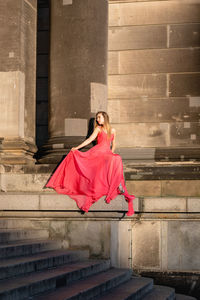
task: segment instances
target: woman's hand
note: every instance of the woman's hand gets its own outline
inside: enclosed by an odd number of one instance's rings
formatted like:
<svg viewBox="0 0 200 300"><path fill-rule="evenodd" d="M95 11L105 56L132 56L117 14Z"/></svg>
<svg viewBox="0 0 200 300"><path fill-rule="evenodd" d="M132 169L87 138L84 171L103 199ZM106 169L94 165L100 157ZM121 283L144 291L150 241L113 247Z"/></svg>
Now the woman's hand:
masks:
<svg viewBox="0 0 200 300"><path fill-rule="evenodd" d="M71 151L79 150L76 148L78 147L75 147L71 148Z"/></svg>

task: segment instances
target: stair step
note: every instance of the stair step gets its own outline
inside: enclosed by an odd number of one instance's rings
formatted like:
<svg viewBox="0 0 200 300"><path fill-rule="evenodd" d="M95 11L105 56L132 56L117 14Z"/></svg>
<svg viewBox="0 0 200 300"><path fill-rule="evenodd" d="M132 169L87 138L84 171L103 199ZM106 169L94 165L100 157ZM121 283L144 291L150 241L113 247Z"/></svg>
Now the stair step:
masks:
<svg viewBox="0 0 200 300"><path fill-rule="evenodd" d="M175 298L175 290L172 288L164 286L154 285L152 291L145 296L142 300L174 300Z"/></svg>
<svg viewBox="0 0 200 300"><path fill-rule="evenodd" d="M175 294L176 297L174 298L177 300L196 300L198 299L190 296L179 294Z"/></svg>
<svg viewBox="0 0 200 300"><path fill-rule="evenodd" d="M109 290L122 283L130 279L133 270L127 269L117 269L113 268L90 277L86 279L80 280L77 284L77 282L73 283L68 287L61 288L49 293L46 293L40 296L37 296L32 299L36 300L67 300L71 299L75 300L82 299L86 300L93 299Z"/></svg>
<svg viewBox="0 0 200 300"><path fill-rule="evenodd" d="M0 258L7 258L34 254L45 251L58 249L61 248L61 242L59 241L55 241L39 239L38 240L34 239L35 240L29 240L12 242L0 245Z"/></svg>
<svg viewBox="0 0 200 300"><path fill-rule="evenodd" d="M153 279L149 278L141 277L133 277L133 278L128 281L128 282L121 285L120 286L115 288L107 294L97 298L99 300L112 300L110 299L117 300L122 300L129 299L127 300L136 299L142 299L146 294L152 290L153 284Z"/></svg>
<svg viewBox="0 0 200 300"><path fill-rule="evenodd" d="M78 261L81 259L87 259L89 255L88 251L77 251L57 250L41 253L29 256L13 258L5 259L0 261L0 279L5 279L10 277L17 276L28 273L55 267L72 262Z"/></svg>
<svg viewBox="0 0 200 300"><path fill-rule="evenodd" d="M31 239L37 238L36 239L48 238L49 237L49 233L48 230L28 230L10 229L0 229L0 243L6 243L6 242L22 240L28 239L32 238Z"/></svg>
<svg viewBox="0 0 200 300"><path fill-rule="evenodd" d="M28 298L32 296L43 292L52 290L59 287L65 286L75 281L105 270L110 267L110 260L102 261L91 261L87 261L69 264L63 266L48 270L29 274L28 275L15 278L15 280L11 279L3 280L1 281L0 292L0 300L9 300L11 299L20 300Z"/></svg>

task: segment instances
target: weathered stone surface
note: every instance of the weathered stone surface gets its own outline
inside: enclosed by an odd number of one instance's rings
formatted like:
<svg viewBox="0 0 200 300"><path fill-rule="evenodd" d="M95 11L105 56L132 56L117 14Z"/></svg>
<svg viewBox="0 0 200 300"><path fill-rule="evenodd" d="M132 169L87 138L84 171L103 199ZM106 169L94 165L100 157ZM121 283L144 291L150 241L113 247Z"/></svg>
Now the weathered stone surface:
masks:
<svg viewBox="0 0 200 300"><path fill-rule="evenodd" d="M200 266L199 255L200 257L200 245L199 241L200 223L193 221L172 221L168 223L168 270L174 270L179 271L183 270L188 271L195 271L199 270ZM176 247L173 246L176 245Z"/></svg>
<svg viewBox="0 0 200 300"><path fill-rule="evenodd" d="M4 111L3 118L1 118L2 124L0 124L0 136L9 139L10 152L5 142L3 151L4 157L1 157L1 161L15 163L19 157L18 163L26 163L31 162L33 154L36 150L35 143L35 91L36 55L36 2L33 6L31 1L18 0L14 2L10 1L0 4L0 19L1 23L0 38L4 46L0 51L0 77L1 87L0 110Z"/></svg>
<svg viewBox="0 0 200 300"><path fill-rule="evenodd" d="M56 220L58 221L51 221L50 224L49 233L50 231L50 237L52 237L54 239L65 239L66 237L66 225L65 221L60 221Z"/></svg>
<svg viewBox="0 0 200 300"><path fill-rule="evenodd" d="M170 47L199 47L200 45L200 24L181 24L179 25L170 25L169 48Z"/></svg>
<svg viewBox="0 0 200 300"><path fill-rule="evenodd" d="M134 49L157 48L166 48L167 44L167 30L166 26L131 26L127 27L109 27L108 46L108 50L120 50Z"/></svg>
<svg viewBox="0 0 200 300"><path fill-rule="evenodd" d="M169 134L170 132L170 127L168 123L129 123L127 128L127 124L113 124L113 126L116 130L117 132L116 139L117 147L158 147L169 146L170 144Z"/></svg>
<svg viewBox="0 0 200 300"><path fill-rule="evenodd" d="M56 210L54 209L61 210L68 210L68 209L72 210L76 210L78 209L75 201L70 198L69 196L65 195L61 195L53 194L53 196L50 194L46 194L48 195L40 195L40 209L43 210Z"/></svg>
<svg viewBox="0 0 200 300"><path fill-rule="evenodd" d="M185 181L179 180L174 180L172 181L162 181L162 195L169 196L183 196L196 197L200 196L200 180L183 180Z"/></svg>
<svg viewBox="0 0 200 300"><path fill-rule="evenodd" d="M173 198L165 197L157 198L153 197L155 198L144 198L142 202L143 202L143 206L142 211L145 212L186 212L186 198Z"/></svg>
<svg viewBox="0 0 200 300"><path fill-rule="evenodd" d="M148 74L144 75L140 74L133 74L129 75L113 75L108 77L108 98L112 99L113 98L122 99L138 97L165 97L166 95L167 84L166 75L160 74L156 74L152 75Z"/></svg>
<svg viewBox="0 0 200 300"><path fill-rule="evenodd" d="M171 198L178 197L199 197L200 195L200 180L194 180L196 179L192 180L139 180L127 180L126 182L127 188L130 194L134 194L137 197L173 197Z"/></svg>
<svg viewBox="0 0 200 300"><path fill-rule="evenodd" d="M132 252L133 264L133 268L137 268L141 269L146 268L159 268L160 266L160 222L156 221L158 222L151 220L153 221L147 222L143 221L142 223L141 221L133 224L135 225L132 228L132 239L133 248Z"/></svg>
<svg viewBox="0 0 200 300"><path fill-rule="evenodd" d="M128 160L124 162L124 168L125 176L126 180L180 180L192 180L200 179L200 165L197 163L193 163L189 164L188 161L185 165L181 160L181 158L187 160L191 159L192 155L187 157L183 157L185 149L181 149L182 152L179 158L180 162L177 162L166 164L166 161L162 163L161 162L157 163L149 163L148 160L144 163L142 165L137 163L137 157L135 157L134 152L136 153L136 151L133 152L132 159ZM154 159L157 159L155 151L154 155ZM136 148L131 151L135 150L142 151ZM178 149L174 149L174 152L179 150ZM189 150L191 153L191 148ZM170 157L168 155L169 159L170 161ZM164 155L163 158L164 161Z"/></svg>
<svg viewBox="0 0 200 300"><path fill-rule="evenodd" d="M130 194L134 194L136 197L149 196L161 196L162 192L161 187L161 181L157 180L153 181L150 180L146 181L133 181L127 180L126 183L127 188Z"/></svg>
<svg viewBox="0 0 200 300"><path fill-rule="evenodd" d="M32 195L14 194L6 194L0 193L0 210L25 210L39 210L39 196L37 195Z"/></svg>
<svg viewBox="0 0 200 300"><path fill-rule="evenodd" d="M186 3L188 2L181 3L181 1L172 1L157 1L137 2L110 4L109 7L109 14L110 26L120 26L133 25L156 24L167 24L195 22L199 22L199 3Z"/></svg>
<svg viewBox="0 0 200 300"><path fill-rule="evenodd" d="M119 59L120 63L119 68L119 74L142 73L163 73L186 72L198 72L200 68L199 58L200 56L200 50L198 49L154 49L150 50L134 50L124 51L119 53Z"/></svg>
<svg viewBox="0 0 200 300"><path fill-rule="evenodd" d="M119 74L119 52L115 51L109 51L108 54L108 74Z"/></svg>
<svg viewBox="0 0 200 300"><path fill-rule="evenodd" d="M199 85L200 79L200 74L198 73L194 73L192 74L170 74L169 84L169 94L171 97L175 97L194 96L198 96L199 98L200 92L200 83Z"/></svg>
<svg viewBox="0 0 200 300"><path fill-rule="evenodd" d="M187 201L187 208L188 212L196 212L194 213L198 212L199 214L200 210L200 198L188 198Z"/></svg>
<svg viewBox="0 0 200 300"><path fill-rule="evenodd" d="M134 121L135 122L139 122L143 119L143 122L185 122L184 125L189 127L191 121L199 121L200 106L195 108L190 105L189 96L188 98L184 98L156 98L158 99L151 98L129 99L118 100L118 99L108 101L108 112L112 123L128 123Z"/></svg>
<svg viewBox="0 0 200 300"><path fill-rule="evenodd" d="M25 88L25 76L23 72L17 71L11 72L0 72L1 91L0 100L0 111L5 112L1 115L0 122L0 137L9 137L18 136L23 138L25 133L24 132L24 122Z"/></svg>
<svg viewBox="0 0 200 300"><path fill-rule="evenodd" d="M4 72L20 70L21 65L20 58L19 36L20 36L19 28L17 25L21 16L20 13L20 1L18 0L14 2L11 0L7 1L0 2L0 20L1 24L0 29L0 39L4 46L0 48L0 71L4 71Z"/></svg>
<svg viewBox="0 0 200 300"><path fill-rule="evenodd" d="M102 222L102 221L95 222L95 221L88 222L74 221L68 221L70 222L66 222L67 238L69 239L69 243L71 247L88 248L93 255L96 256L106 257L110 257L110 223L106 221Z"/></svg>
<svg viewBox="0 0 200 300"><path fill-rule="evenodd" d="M27 192L36 192L47 191L47 189L44 190L43 188L47 181L50 175L48 174L19 174L21 173L15 174L10 174L6 173L8 174L1 174L1 183L0 181L1 186L1 190L5 192L18 192L22 191Z"/></svg>
<svg viewBox="0 0 200 300"><path fill-rule="evenodd" d="M186 123L179 122L170 125L170 145L175 146L182 146L186 147L194 145L199 145L200 140L199 123L195 122L192 122L188 124Z"/></svg>

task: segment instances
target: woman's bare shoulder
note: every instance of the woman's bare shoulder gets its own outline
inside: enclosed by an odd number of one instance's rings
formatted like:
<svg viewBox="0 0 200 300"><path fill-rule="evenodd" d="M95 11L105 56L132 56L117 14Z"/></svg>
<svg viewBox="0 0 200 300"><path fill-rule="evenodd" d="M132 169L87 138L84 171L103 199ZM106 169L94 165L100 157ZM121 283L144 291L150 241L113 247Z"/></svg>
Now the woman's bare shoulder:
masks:
<svg viewBox="0 0 200 300"><path fill-rule="evenodd" d="M97 127L95 127L94 131L98 133L102 130L101 129L98 125Z"/></svg>

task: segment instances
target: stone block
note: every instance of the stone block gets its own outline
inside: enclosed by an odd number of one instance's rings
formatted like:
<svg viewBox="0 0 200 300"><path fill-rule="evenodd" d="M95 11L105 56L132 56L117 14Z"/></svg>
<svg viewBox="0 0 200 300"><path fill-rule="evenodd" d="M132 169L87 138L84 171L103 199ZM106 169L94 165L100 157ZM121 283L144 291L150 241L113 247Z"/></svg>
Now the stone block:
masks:
<svg viewBox="0 0 200 300"><path fill-rule="evenodd" d="M126 50L130 49L161 48L167 48L167 30L166 26L130 26L128 27L112 27L109 29L108 42L108 50Z"/></svg>
<svg viewBox="0 0 200 300"><path fill-rule="evenodd" d="M67 118L64 120L65 124L65 136L81 136L85 137L87 134L88 123L87 119L73 118Z"/></svg>
<svg viewBox="0 0 200 300"><path fill-rule="evenodd" d="M200 74L198 73L196 73L191 74L170 74L169 77L169 93L170 97L174 97L193 96L199 96L200 94L200 83L199 85L200 79Z"/></svg>
<svg viewBox="0 0 200 300"><path fill-rule="evenodd" d="M90 97L90 105L91 111L92 113L96 113L99 111L107 111L107 85L95 82L91 82L90 85L91 92Z"/></svg>
<svg viewBox="0 0 200 300"><path fill-rule="evenodd" d="M25 90L25 74L19 71L13 72L0 72L0 87L1 91L0 100L0 111L5 112L1 115L0 122L0 136L5 137L10 137L17 136L24 137L24 108L25 100L24 96Z"/></svg>
<svg viewBox="0 0 200 300"><path fill-rule="evenodd" d="M145 212L186 212L186 198L175 198L163 197L157 198L153 197L155 198L144 198L142 202L143 202L143 206L142 211Z"/></svg>
<svg viewBox="0 0 200 300"><path fill-rule="evenodd" d="M170 141L169 138L169 133L170 127L168 123L125 123L127 124L121 123L123 124L113 124L113 126L116 130L117 133L116 138L116 142L118 147L158 147L169 146Z"/></svg>
<svg viewBox="0 0 200 300"><path fill-rule="evenodd" d="M19 30L20 26L17 26L21 17L20 7L22 1L17 1L13 2L12 0L5 1L1 1L0 6L0 18L1 22L0 33L0 39L3 45L0 50L0 71L5 72L18 70L22 71L20 63L20 55L19 38L15 38L19 36Z"/></svg>
<svg viewBox="0 0 200 300"><path fill-rule="evenodd" d="M45 195L41 194L40 197L40 209L43 210L79 210L79 209L76 204L75 200L71 199L69 196L65 195L59 195L55 193L47 194ZM128 206L123 196L120 195L111 201L109 205L105 202L105 197L100 198L98 201L91 206L90 211L126 211L128 210Z"/></svg>
<svg viewBox="0 0 200 300"><path fill-rule="evenodd" d="M126 181L126 185L128 190L130 194L133 194L138 197L146 196L151 197L157 197L161 196L161 181L157 180L138 181L134 181L128 180L130 181Z"/></svg>
<svg viewBox="0 0 200 300"><path fill-rule="evenodd" d="M195 221L188 221L169 221L168 224L168 270L173 271L198 271L200 267L200 259L199 261L200 251L199 235L200 229L200 223Z"/></svg>
<svg viewBox="0 0 200 300"><path fill-rule="evenodd" d="M108 98L110 99L115 98L119 99L123 99L139 97L166 97L167 82L166 75L160 74L156 74L152 75L148 74L145 75L141 74L133 75L113 75L108 76Z"/></svg>
<svg viewBox="0 0 200 300"><path fill-rule="evenodd" d="M50 232L50 238L55 239L65 239L66 237L66 225L65 221L61 221L55 220L57 221L50 221L49 234Z"/></svg>
<svg viewBox="0 0 200 300"><path fill-rule="evenodd" d="M133 248L132 252L133 268L144 269L151 268L151 270L160 268L160 222L151 220L152 221L140 221L136 223L133 223L132 230L132 242Z"/></svg>
<svg viewBox="0 0 200 300"><path fill-rule="evenodd" d="M119 19L120 21L119 12L119 4L109 4L109 14L108 18L109 26L115 26L119 25Z"/></svg>
<svg viewBox="0 0 200 300"><path fill-rule="evenodd" d="M119 74L119 52L115 51L109 51L108 54L108 74Z"/></svg>
<svg viewBox="0 0 200 300"><path fill-rule="evenodd" d="M34 9L36 10L37 8L37 2L34 0L25 0L27 3L28 4Z"/></svg>
<svg viewBox="0 0 200 300"><path fill-rule="evenodd" d="M66 195L59 195L55 193L56 194L52 194L40 195L40 210L54 210L52 211L59 210L78 210L78 208L75 201L68 196Z"/></svg>
<svg viewBox="0 0 200 300"><path fill-rule="evenodd" d="M200 198L190 198L190 196L187 200L187 211L189 212L200 213Z"/></svg>
<svg viewBox="0 0 200 300"><path fill-rule="evenodd" d="M177 47L181 48L186 47L199 47L200 45L200 24L182 24L178 25L170 25L169 45L169 47Z"/></svg>
<svg viewBox="0 0 200 300"><path fill-rule="evenodd" d="M39 210L39 195L24 194L6 194L0 193L0 210Z"/></svg>
<svg viewBox="0 0 200 300"><path fill-rule="evenodd" d="M111 123L120 123L120 100L109 100L108 103L108 112L109 118Z"/></svg>
<svg viewBox="0 0 200 300"><path fill-rule="evenodd" d="M67 223L66 221L67 239L68 237L70 247L86 248L90 250L91 255L96 257L101 256L99 257L109 258L110 256L110 222L106 221L89 221L85 222L79 221L68 221Z"/></svg>
<svg viewBox="0 0 200 300"><path fill-rule="evenodd" d="M185 122L178 122L180 123L175 123L170 125L170 145L173 146L185 146L183 147L194 146L199 145L200 141L199 122L191 122L188 124Z"/></svg>
<svg viewBox="0 0 200 300"><path fill-rule="evenodd" d="M187 0L183 3L180 1L172 1L152 1L140 2L136 1L128 3L123 3L110 4L109 7L110 12L109 15L110 22L110 26L120 26L133 25L156 24L161 24L190 23L194 23L199 22L199 3L187 3Z"/></svg>
<svg viewBox="0 0 200 300"><path fill-rule="evenodd" d="M174 196L179 197L177 196L192 197L199 197L200 195L200 180L173 180L169 181L162 181L162 196Z"/></svg>
<svg viewBox="0 0 200 300"><path fill-rule="evenodd" d="M119 68L119 74L146 73L164 73L187 72L199 72L199 65L200 49L174 49L170 48L172 49L167 49L137 50L121 51L119 55L119 59L120 63Z"/></svg>
<svg viewBox="0 0 200 300"><path fill-rule="evenodd" d="M195 107L191 107L189 98L158 98L157 99L151 98L130 99L114 100L108 100L108 112L112 123L129 123L133 121L135 122L139 122L143 119L143 122L174 122L174 121L187 123L190 127L190 121L198 121L199 117L200 110L200 106ZM183 121L187 120L187 122Z"/></svg>
<svg viewBox="0 0 200 300"><path fill-rule="evenodd" d="M11 173L13 174L5 173L7 174L1 174L1 190L5 192L22 192L20 191L27 192L43 192L48 191L43 189L43 188L47 182L48 178L49 178L49 174L19 174L21 173L15 174Z"/></svg>

